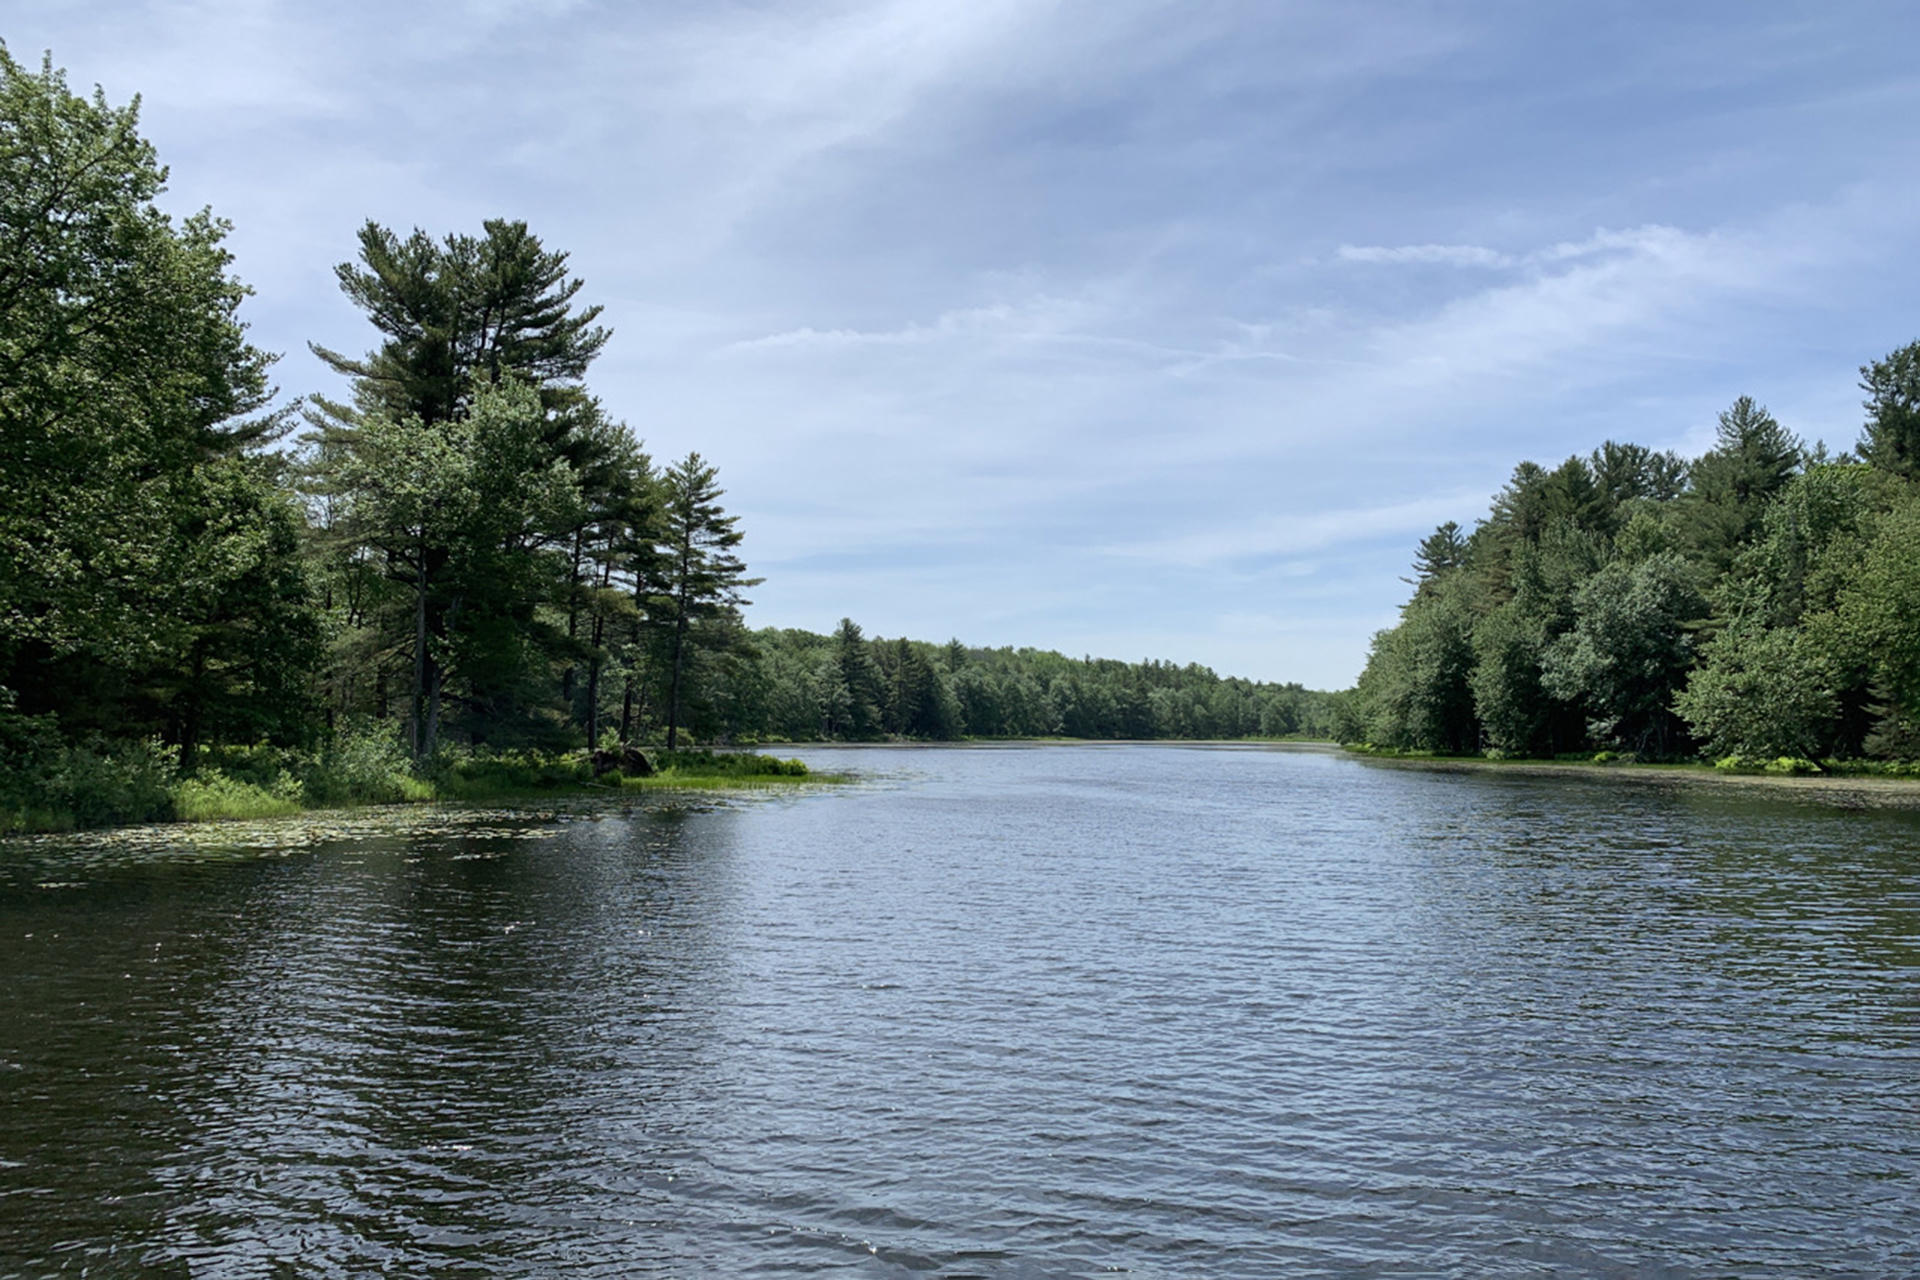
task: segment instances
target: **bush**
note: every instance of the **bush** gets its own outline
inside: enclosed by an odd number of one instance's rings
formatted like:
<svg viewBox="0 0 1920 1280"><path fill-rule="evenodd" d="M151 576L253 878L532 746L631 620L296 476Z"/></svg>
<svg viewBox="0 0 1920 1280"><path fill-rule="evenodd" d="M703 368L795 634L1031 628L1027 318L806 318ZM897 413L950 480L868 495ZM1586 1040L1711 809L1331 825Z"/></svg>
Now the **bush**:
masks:
<svg viewBox="0 0 1920 1280"><path fill-rule="evenodd" d="M654 763L660 772L689 777L766 777L770 776L803 777L809 774L808 766L799 759L781 760L775 757L751 752L716 752L702 750L692 751L659 752Z"/></svg>
<svg viewBox="0 0 1920 1280"><path fill-rule="evenodd" d="M580 787L594 782L590 762L582 755L550 756L531 751L476 751L469 755L447 758L435 764L433 781L442 799L476 800L505 795Z"/></svg>
<svg viewBox="0 0 1920 1280"><path fill-rule="evenodd" d="M109 744L97 737L76 746L62 740L55 716L19 716L0 703L0 830L60 830L159 820L173 816L175 765L173 752L156 739Z"/></svg>
<svg viewBox="0 0 1920 1280"><path fill-rule="evenodd" d="M318 755L306 761L301 771L307 800L314 805L377 804L432 799L432 786L413 775L408 755L395 732L370 721L349 721L326 742Z"/></svg>
<svg viewBox="0 0 1920 1280"><path fill-rule="evenodd" d="M1784 755L1769 759L1736 753L1723 756L1713 763L1717 770L1734 773L1764 773L1780 775L1804 775L1822 772L1822 766L1810 759Z"/></svg>

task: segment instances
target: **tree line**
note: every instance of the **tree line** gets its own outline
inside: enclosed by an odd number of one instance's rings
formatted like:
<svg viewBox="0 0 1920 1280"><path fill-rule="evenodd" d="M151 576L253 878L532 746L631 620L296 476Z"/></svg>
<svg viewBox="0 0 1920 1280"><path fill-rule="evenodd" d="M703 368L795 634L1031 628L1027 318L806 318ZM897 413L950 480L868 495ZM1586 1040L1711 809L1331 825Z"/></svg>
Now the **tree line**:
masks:
<svg viewBox="0 0 1920 1280"><path fill-rule="evenodd" d="M222 220L205 211L177 220L157 207L168 174L138 129L137 107L72 93L50 60L26 69L0 48L0 812L115 785L141 794L251 743L308 754L310 792L324 756L402 755L419 772L450 750L555 752L641 742L1036 734L1197 737L1312 731L1319 702L1301 689L1222 680L1201 668L1068 660L1055 654L866 640L850 621L834 637L746 629L741 612L753 585L715 467L697 453L663 465L591 393L589 370L611 337L567 261L516 219L487 220L477 233L400 232L369 221L336 281L370 326L370 348L359 355L312 346L342 390L285 402L270 381L275 357L249 343Z"/></svg>
<svg viewBox="0 0 1920 1280"><path fill-rule="evenodd" d="M1298 685L1225 678L1198 664L1080 658L1029 648L986 648L867 636L853 620L845 618L831 636L799 630L767 628L751 633L751 651L720 698L707 701L716 732L741 739L870 741L893 736L937 741L971 737L1067 737L1095 739L1220 739L1258 737L1331 737L1338 731L1337 697Z"/></svg>
<svg viewBox="0 0 1920 1280"><path fill-rule="evenodd" d="M176 770L191 772L204 749L263 741L292 747L395 729L415 763L429 762L446 743L553 749L653 734L679 745L701 688L745 643L740 611L751 586L714 467L697 453L661 466L591 393L585 376L609 337L566 264L520 221L488 220L477 235L400 234L369 222L337 280L373 328L373 348L357 357L314 346L315 355L345 379L345 395L281 403L269 377L274 358L251 344L237 312L249 290L231 275L226 223L205 211L177 221L156 206L167 177L131 106L74 94L50 61L29 71L0 47L0 758L10 789L31 793L73 748L139 757L161 741Z"/></svg>
<svg viewBox="0 0 1920 1280"><path fill-rule="evenodd" d="M1611 441L1551 468L1522 462L1470 533L1450 521L1420 543L1401 621L1376 636L1352 704L1354 736L1389 749L1536 757L1608 751L1654 759L1709 758L1732 765L1770 761L1795 767L1854 760L1910 761L1920 755L1920 514L1920 342L1862 367L1865 419L1858 445L1837 455L1805 443L1748 396L1720 413L1715 444L1697 459Z"/></svg>

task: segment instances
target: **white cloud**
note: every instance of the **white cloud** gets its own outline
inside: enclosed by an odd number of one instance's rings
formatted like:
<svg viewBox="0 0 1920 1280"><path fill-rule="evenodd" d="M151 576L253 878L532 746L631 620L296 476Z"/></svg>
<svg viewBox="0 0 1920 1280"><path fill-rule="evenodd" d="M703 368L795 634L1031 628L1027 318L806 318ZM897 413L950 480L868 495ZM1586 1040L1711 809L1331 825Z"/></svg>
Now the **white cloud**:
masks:
<svg viewBox="0 0 1920 1280"><path fill-rule="evenodd" d="M1499 267L1511 265L1515 261L1511 256L1483 246L1463 244L1419 244L1393 247L1341 245L1336 254L1343 261L1376 264L1429 264L1477 267Z"/></svg>
<svg viewBox="0 0 1920 1280"><path fill-rule="evenodd" d="M808 326L729 344L729 350L740 351L774 348L845 348L854 347L919 345L960 337L1040 337L1056 335L1060 329L1044 322L1045 304L1020 309L1004 304L954 310L942 314L930 325L911 323L899 329L880 331L845 329L821 330Z"/></svg>
<svg viewBox="0 0 1920 1280"><path fill-rule="evenodd" d="M1214 523L1170 536L1108 546L1104 553L1118 558L1189 569L1300 556L1352 541L1358 536L1374 540L1426 534L1448 519L1469 522L1462 515L1485 507L1487 495L1480 491L1459 490L1426 494L1403 501L1369 507L1331 506L1320 510L1290 511Z"/></svg>
<svg viewBox="0 0 1920 1280"><path fill-rule="evenodd" d="M1681 445L1739 392L1835 419L1788 424L1842 444L1852 437L1853 367L1911 338L1918 142L1884 124L1915 104L1895 35L1836 38L1845 56L1774 77L1724 55L1725 33L1650 16L1620 70L1551 58L1576 22L1552 6L1516 6L1496 24L1448 6L1396 5L1393 20L1330 0L1176 6L1157 0L783 0L779 4L458 0L311 7L241 0L18 0L5 33L17 58L50 46L81 87L100 80L117 101L139 91L182 209L205 201L236 220L237 273L262 290L246 311L291 393L340 388L303 353L306 339L357 352L373 337L330 280L361 218L445 231L519 215L572 260L617 332L593 387L666 457L696 448L719 464L757 563L773 567L755 622L860 620L872 630L936 636L990 624L1009 642L1132 650L1328 684L1349 678L1371 629L1398 604L1413 540L1446 518L1470 523L1519 458L1553 459L1613 437ZM1725 69L1712 84L1661 82L1667 65ZM1310 646L1289 637L1293 618L1315 619ZM1762 3L1743 40L1785 11Z"/></svg>

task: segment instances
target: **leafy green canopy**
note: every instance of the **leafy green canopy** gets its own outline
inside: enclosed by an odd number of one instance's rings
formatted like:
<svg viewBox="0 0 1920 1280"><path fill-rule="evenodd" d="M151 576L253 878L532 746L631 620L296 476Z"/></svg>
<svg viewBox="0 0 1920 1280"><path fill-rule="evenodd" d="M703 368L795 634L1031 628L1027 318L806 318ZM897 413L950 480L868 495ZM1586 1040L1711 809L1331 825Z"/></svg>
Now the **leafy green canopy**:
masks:
<svg viewBox="0 0 1920 1280"><path fill-rule="evenodd" d="M1693 461L1613 442L1551 470L1524 462L1470 536L1446 524L1417 548L1415 589L1399 625L1380 634L1355 696L1361 731L1378 746L1539 756L1610 748L1664 759L1691 754L1762 758L1920 757L1920 522L1920 342L1862 368L1866 417L1857 457L1809 450L1761 406L1743 396L1720 416L1714 448Z"/></svg>
<svg viewBox="0 0 1920 1280"><path fill-rule="evenodd" d="M284 430L284 414L269 412L268 356L248 344L237 310L249 291L228 275L227 225L204 210L177 223L156 205L167 175L138 131L137 103L122 107L74 94L50 61L29 72L0 47L0 684L18 695L22 714L56 714L69 733L91 728L124 735L165 730L190 753L204 731L298 733L302 685L315 640L292 536L298 519L274 484L274 465L253 450Z"/></svg>

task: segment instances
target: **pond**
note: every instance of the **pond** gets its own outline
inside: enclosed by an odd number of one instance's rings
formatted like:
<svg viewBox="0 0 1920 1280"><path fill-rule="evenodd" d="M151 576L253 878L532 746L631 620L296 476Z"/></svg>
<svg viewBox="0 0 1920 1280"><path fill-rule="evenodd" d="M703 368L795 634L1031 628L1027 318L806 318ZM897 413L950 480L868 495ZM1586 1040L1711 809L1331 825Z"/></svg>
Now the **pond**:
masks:
<svg viewBox="0 0 1920 1280"><path fill-rule="evenodd" d="M159 830L0 844L0 1275L597 1276L1713 1276L1904 1275L1920 1263L1920 814L1847 811L1732 789L1408 770L1310 750L1054 745L1020 748L805 750L812 764L858 773L852 786L535 812L377 811L262 826Z"/></svg>

